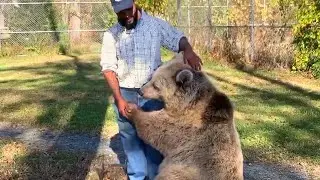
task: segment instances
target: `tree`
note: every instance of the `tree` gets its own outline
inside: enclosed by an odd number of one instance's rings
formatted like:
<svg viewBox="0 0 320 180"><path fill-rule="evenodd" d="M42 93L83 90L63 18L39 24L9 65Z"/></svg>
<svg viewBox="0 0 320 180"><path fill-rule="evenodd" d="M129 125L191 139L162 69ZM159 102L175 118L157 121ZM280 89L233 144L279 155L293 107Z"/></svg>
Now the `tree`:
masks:
<svg viewBox="0 0 320 180"><path fill-rule="evenodd" d="M168 7L168 0L137 0L137 4L145 10L145 11L150 13L154 15L164 15L167 7Z"/></svg>
<svg viewBox="0 0 320 180"><path fill-rule="evenodd" d="M295 0L298 7L297 18L298 23L294 27L294 42L296 46L295 50L295 54L294 69L299 70L311 70L314 76L320 77L320 25L319 27L320 21L320 0Z"/></svg>

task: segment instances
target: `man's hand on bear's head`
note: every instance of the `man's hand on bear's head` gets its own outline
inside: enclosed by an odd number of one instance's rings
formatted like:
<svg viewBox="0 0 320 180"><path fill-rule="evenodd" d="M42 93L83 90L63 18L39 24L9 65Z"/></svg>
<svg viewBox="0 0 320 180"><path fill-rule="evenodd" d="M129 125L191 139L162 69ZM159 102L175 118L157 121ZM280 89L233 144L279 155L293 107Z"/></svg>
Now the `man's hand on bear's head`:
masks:
<svg viewBox="0 0 320 180"><path fill-rule="evenodd" d="M138 108L138 106L136 104L132 103L129 102L127 108L126 109L126 113L129 119L131 118L134 113L135 113Z"/></svg>
<svg viewBox="0 0 320 180"><path fill-rule="evenodd" d="M193 69L197 71L201 71L201 66L203 65L202 61L198 55L191 49L187 49L184 53L184 62L189 64Z"/></svg>

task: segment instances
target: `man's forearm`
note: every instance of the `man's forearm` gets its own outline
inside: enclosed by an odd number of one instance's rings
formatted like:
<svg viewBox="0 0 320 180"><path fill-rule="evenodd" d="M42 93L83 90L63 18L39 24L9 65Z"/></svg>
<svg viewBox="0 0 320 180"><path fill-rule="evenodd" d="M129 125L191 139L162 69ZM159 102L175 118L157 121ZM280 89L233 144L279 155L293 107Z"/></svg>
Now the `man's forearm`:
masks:
<svg viewBox="0 0 320 180"><path fill-rule="evenodd" d="M116 101L117 101L122 98L121 91L120 93L119 83L117 78L115 72L111 71L106 71L108 72L103 72L104 76L104 77L107 81L109 86L111 89L113 93L113 95Z"/></svg>
<svg viewBox="0 0 320 180"><path fill-rule="evenodd" d="M186 37L182 37L179 42L179 52L188 50L192 50L192 48L188 41Z"/></svg>
<svg viewBox="0 0 320 180"><path fill-rule="evenodd" d="M186 37L182 37L179 42L179 52L183 51L184 52L184 56L183 58L185 63L188 63L191 67L193 69L198 71L201 70L201 65L203 64L201 60L198 55L194 52L192 47L189 43Z"/></svg>

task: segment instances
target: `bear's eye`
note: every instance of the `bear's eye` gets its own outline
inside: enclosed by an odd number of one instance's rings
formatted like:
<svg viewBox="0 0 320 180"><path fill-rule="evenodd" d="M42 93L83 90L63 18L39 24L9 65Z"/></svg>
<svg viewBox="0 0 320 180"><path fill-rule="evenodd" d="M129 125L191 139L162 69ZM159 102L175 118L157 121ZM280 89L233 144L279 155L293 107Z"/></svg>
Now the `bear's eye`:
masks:
<svg viewBox="0 0 320 180"><path fill-rule="evenodd" d="M151 84L153 85L154 89L159 90L160 90L159 86L155 83Z"/></svg>

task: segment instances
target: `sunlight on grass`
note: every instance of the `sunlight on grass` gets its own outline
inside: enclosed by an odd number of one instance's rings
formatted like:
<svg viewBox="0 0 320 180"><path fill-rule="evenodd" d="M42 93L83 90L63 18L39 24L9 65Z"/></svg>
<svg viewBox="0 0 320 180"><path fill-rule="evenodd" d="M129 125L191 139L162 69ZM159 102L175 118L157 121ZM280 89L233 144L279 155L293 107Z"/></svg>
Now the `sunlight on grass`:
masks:
<svg viewBox="0 0 320 180"><path fill-rule="evenodd" d="M320 143L319 139L320 135L320 80L306 78L286 72L276 71L271 72L265 71L258 71L248 72L231 68L212 62L208 62L205 67L209 77L217 84L219 88L228 94L234 103L236 112L235 117L246 159L259 159L265 161L271 161L282 162L290 164L298 163L307 164L305 167L310 170L320 166Z"/></svg>
<svg viewBox="0 0 320 180"><path fill-rule="evenodd" d="M18 57L11 59L0 59L0 80L0 99L1 105L0 113L1 121L10 121L16 123L44 126L56 129L65 129L77 131L101 132L100 131L105 120L107 106L109 106L108 97L110 93L100 72L100 68L97 55L86 55L77 58L64 56L58 56L49 58L45 57L32 57L24 58Z"/></svg>
<svg viewBox="0 0 320 180"><path fill-rule="evenodd" d="M18 167L16 163L17 163L17 159L18 159L27 155L28 154L26 146L22 143L9 140L0 140L0 170L1 178L7 177L6 178L12 177L12 179L14 175L12 174L17 173L19 173L16 168Z"/></svg>
<svg viewBox="0 0 320 180"><path fill-rule="evenodd" d="M40 151L30 152L27 149L26 145L20 142L12 140L0 140L0 172L1 176L0 179L86 179L91 172L95 172L96 168L101 168L104 164L108 162L109 158L108 156L104 155L95 156L95 154L91 152L87 153L79 152L51 151L41 152Z"/></svg>
<svg viewBox="0 0 320 180"><path fill-rule="evenodd" d="M80 177L84 177L86 174L85 170L89 168L91 162L86 159L90 156L79 153L55 152L50 152L46 153L36 152L29 154L26 150L26 148L23 144L12 141L14 142L7 142L2 149L2 153L0 159L0 172L2 178L15 179L42 179L45 177L51 179L57 179L57 177L64 179L73 179L77 177L81 179Z"/></svg>

